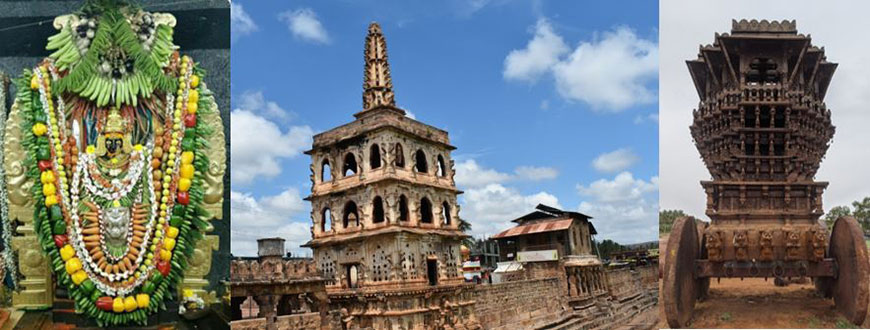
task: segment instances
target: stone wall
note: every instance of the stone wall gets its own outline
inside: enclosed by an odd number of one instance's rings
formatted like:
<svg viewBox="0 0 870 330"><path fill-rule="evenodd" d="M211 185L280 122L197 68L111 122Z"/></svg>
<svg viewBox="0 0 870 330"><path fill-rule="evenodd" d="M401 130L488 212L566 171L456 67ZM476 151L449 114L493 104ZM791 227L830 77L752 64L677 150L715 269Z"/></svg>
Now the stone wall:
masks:
<svg viewBox="0 0 870 330"><path fill-rule="evenodd" d="M536 325L534 320L559 318L565 312L563 286L559 277L545 278L476 286L474 291L475 311L482 326L487 329L532 328Z"/></svg>
<svg viewBox="0 0 870 330"><path fill-rule="evenodd" d="M276 326L278 330L321 330L321 317L319 313L305 313L303 314L296 314L292 315L278 316L276 322ZM255 318L253 319L249 319L233 321L230 323L232 330L254 330L265 329L266 325L266 318Z"/></svg>
<svg viewBox="0 0 870 330"><path fill-rule="evenodd" d="M632 269L610 269L605 272L608 291L578 300L569 298L564 274L554 274L550 277L529 279L489 285L479 285L474 288L475 311L483 329L583 329L600 327L609 328L624 324L640 312L654 307L657 302L657 270L655 266ZM548 267L539 267L533 272L539 274L549 274L543 271Z"/></svg>
<svg viewBox="0 0 870 330"><path fill-rule="evenodd" d="M644 291L644 283L641 271L637 270L621 269L614 270L606 270L606 277L609 293L612 298L618 301L628 299Z"/></svg>
<svg viewBox="0 0 870 330"><path fill-rule="evenodd" d="M259 281L264 280L278 282L287 280L311 278L320 276L319 275L313 259L286 259L250 260L238 259L231 262L231 281Z"/></svg>

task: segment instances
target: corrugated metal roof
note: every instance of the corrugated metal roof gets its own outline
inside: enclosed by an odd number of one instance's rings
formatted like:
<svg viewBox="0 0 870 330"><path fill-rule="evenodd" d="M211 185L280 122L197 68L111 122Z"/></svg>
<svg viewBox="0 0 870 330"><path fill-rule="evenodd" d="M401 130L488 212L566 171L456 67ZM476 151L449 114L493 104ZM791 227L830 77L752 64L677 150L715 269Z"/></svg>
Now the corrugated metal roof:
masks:
<svg viewBox="0 0 870 330"><path fill-rule="evenodd" d="M566 230L571 226L573 219L567 219L539 222L521 225L511 228L493 236L492 238L502 238L530 234L554 231Z"/></svg>

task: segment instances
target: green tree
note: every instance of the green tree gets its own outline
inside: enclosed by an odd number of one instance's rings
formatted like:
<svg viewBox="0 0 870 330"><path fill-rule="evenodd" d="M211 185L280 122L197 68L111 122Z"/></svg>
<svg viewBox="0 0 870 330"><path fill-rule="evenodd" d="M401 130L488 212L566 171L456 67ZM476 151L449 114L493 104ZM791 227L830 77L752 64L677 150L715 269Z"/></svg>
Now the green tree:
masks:
<svg viewBox="0 0 870 330"><path fill-rule="evenodd" d="M458 227L462 232L467 234L470 232L471 228L471 224L463 219L458 220L460 221ZM463 240L463 245L464 245L470 249L475 243L475 239L469 236Z"/></svg>
<svg viewBox="0 0 870 330"><path fill-rule="evenodd" d="M836 206L832 208L825 214L824 219L826 225L829 232L833 229L833 225L837 218L843 216L847 216L852 215L851 209L847 206ZM867 200L865 197L865 201Z"/></svg>
<svg viewBox="0 0 870 330"><path fill-rule="evenodd" d="M626 250L626 247L621 245L620 244L609 239L604 240L600 242L596 241L596 245L598 253L600 253L600 257L603 259L608 259L611 253Z"/></svg>
<svg viewBox="0 0 870 330"><path fill-rule="evenodd" d="M681 217L688 216L681 210L661 210L659 216L659 230L660 234L665 234L670 233L672 227L675 220Z"/></svg>
<svg viewBox="0 0 870 330"><path fill-rule="evenodd" d="M865 231L870 230L870 197L866 197L860 201L853 201L852 206L853 208L852 217L853 215Z"/></svg>

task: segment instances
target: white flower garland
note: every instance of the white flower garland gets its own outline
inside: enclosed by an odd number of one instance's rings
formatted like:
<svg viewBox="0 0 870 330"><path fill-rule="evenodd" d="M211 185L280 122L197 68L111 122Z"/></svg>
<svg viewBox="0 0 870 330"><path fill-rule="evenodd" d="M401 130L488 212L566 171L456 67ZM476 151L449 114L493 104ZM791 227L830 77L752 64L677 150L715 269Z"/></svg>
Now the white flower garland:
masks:
<svg viewBox="0 0 870 330"><path fill-rule="evenodd" d="M119 274L110 274L102 270L93 260L82 239L82 229L78 212L71 213L73 228L70 238L78 254L84 257L83 268L88 276L101 291L111 296L123 296L129 294L145 280L152 271L155 265L146 266L146 271L139 276L133 284L122 288L115 288L107 285L97 278L96 274L109 279L110 282L126 279L137 271L141 264L150 244L150 237L157 213L157 203L156 196L153 191L150 195L151 213L146 224L145 236L136 261L131 269ZM81 176L87 176L86 165L81 161L73 175L72 187L72 202L77 205L80 198L79 194L82 183ZM151 142L143 154L143 159L151 158ZM147 182L153 182L153 174L150 170L146 172ZM79 156L89 157L83 154ZM154 189L150 185L148 189Z"/></svg>
<svg viewBox="0 0 870 330"><path fill-rule="evenodd" d="M2 255L4 264L2 265L12 280L12 288L16 290L18 285L17 276L17 264L15 254L12 248L11 242L13 229L9 215L5 170L3 164L5 164L4 139L7 118L6 109L6 93L9 91L5 82L7 76L0 71L0 219L2 219L2 237L4 250Z"/></svg>
<svg viewBox="0 0 870 330"><path fill-rule="evenodd" d="M80 161L75 172L84 171L84 184L88 191L105 199L110 200L116 200L129 194L138 182L139 180L146 155L151 155L151 149L149 144L149 148L145 151L134 151L133 155L137 156L138 161L132 164L125 181L129 182L127 185L116 188L116 192L104 192L95 186L88 170L94 162L94 155L86 154L80 154ZM132 239L132 230L133 224L131 220L128 226L127 239L127 246L124 251L123 255L119 257L106 253L106 257L114 263L121 261L126 258L126 254L129 250ZM103 229L102 212L98 213L100 234L104 232ZM106 251L104 236L100 235L100 240L101 250ZM73 190L77 199L79 193L78 186L74 186ZM136 176L130 179L130 174L135 172ZM122 184L116 180L112 180L113 184ZM141 197L137 196L136 202L141 202Z"/></svg>
<svg viewBox="0 0 870 330"><path fill-rule="evenodd" d="M142 170L146 164L145 151L134 151L132 155L138 156L138 160L133 163L127 173L126 177L122 180L114 179L110 181L112 187L110 189L94 183L91 175L85 175L84 183L89 192L108 200L116 200L128 194L136 185L141 176ZM95 157L86 153L79 155L79 162L87 173L90 165L95 163ZM148 153L150 155L150 147ZM125 184L122 182L130 182Z"/></svg>

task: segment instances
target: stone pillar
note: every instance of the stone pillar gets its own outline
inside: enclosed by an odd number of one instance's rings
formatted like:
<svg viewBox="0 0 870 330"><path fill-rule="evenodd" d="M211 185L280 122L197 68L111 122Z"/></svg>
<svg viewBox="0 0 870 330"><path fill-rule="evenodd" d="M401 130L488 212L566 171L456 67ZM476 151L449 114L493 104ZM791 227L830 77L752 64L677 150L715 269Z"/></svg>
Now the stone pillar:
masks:
<svg viewBox="0 0 870 330"><path fill-rule="evenodd" d="M598 271L598 268L593 268L592 271L594 275L595 273L595 291L601 291L601 272Z"/></svg>
<svg viewBox="0 0 870 330"><path fill-rule="evenodd" d="M259 307L259 312L258 317L265 318L266 320L266 329L273 330L277 330L277 312L276 308L277 302L280 296L272 295L259 295L254 297Z"/></svg>
<svg viewBox="0 0 870 330"><path fill-rule="evenodd" d="M603 291L604 290L603 279L602 273L600 268L596 267L595 269L596 275L596 283L599 291Z"/></svg>
<svg viewBox="0 0 870 330"><path fill-rule="evenodd" d="M578 295L576 283L576 269L574 268L569 268L568 273L568 282L569 296L576 296Z"/></svg>

